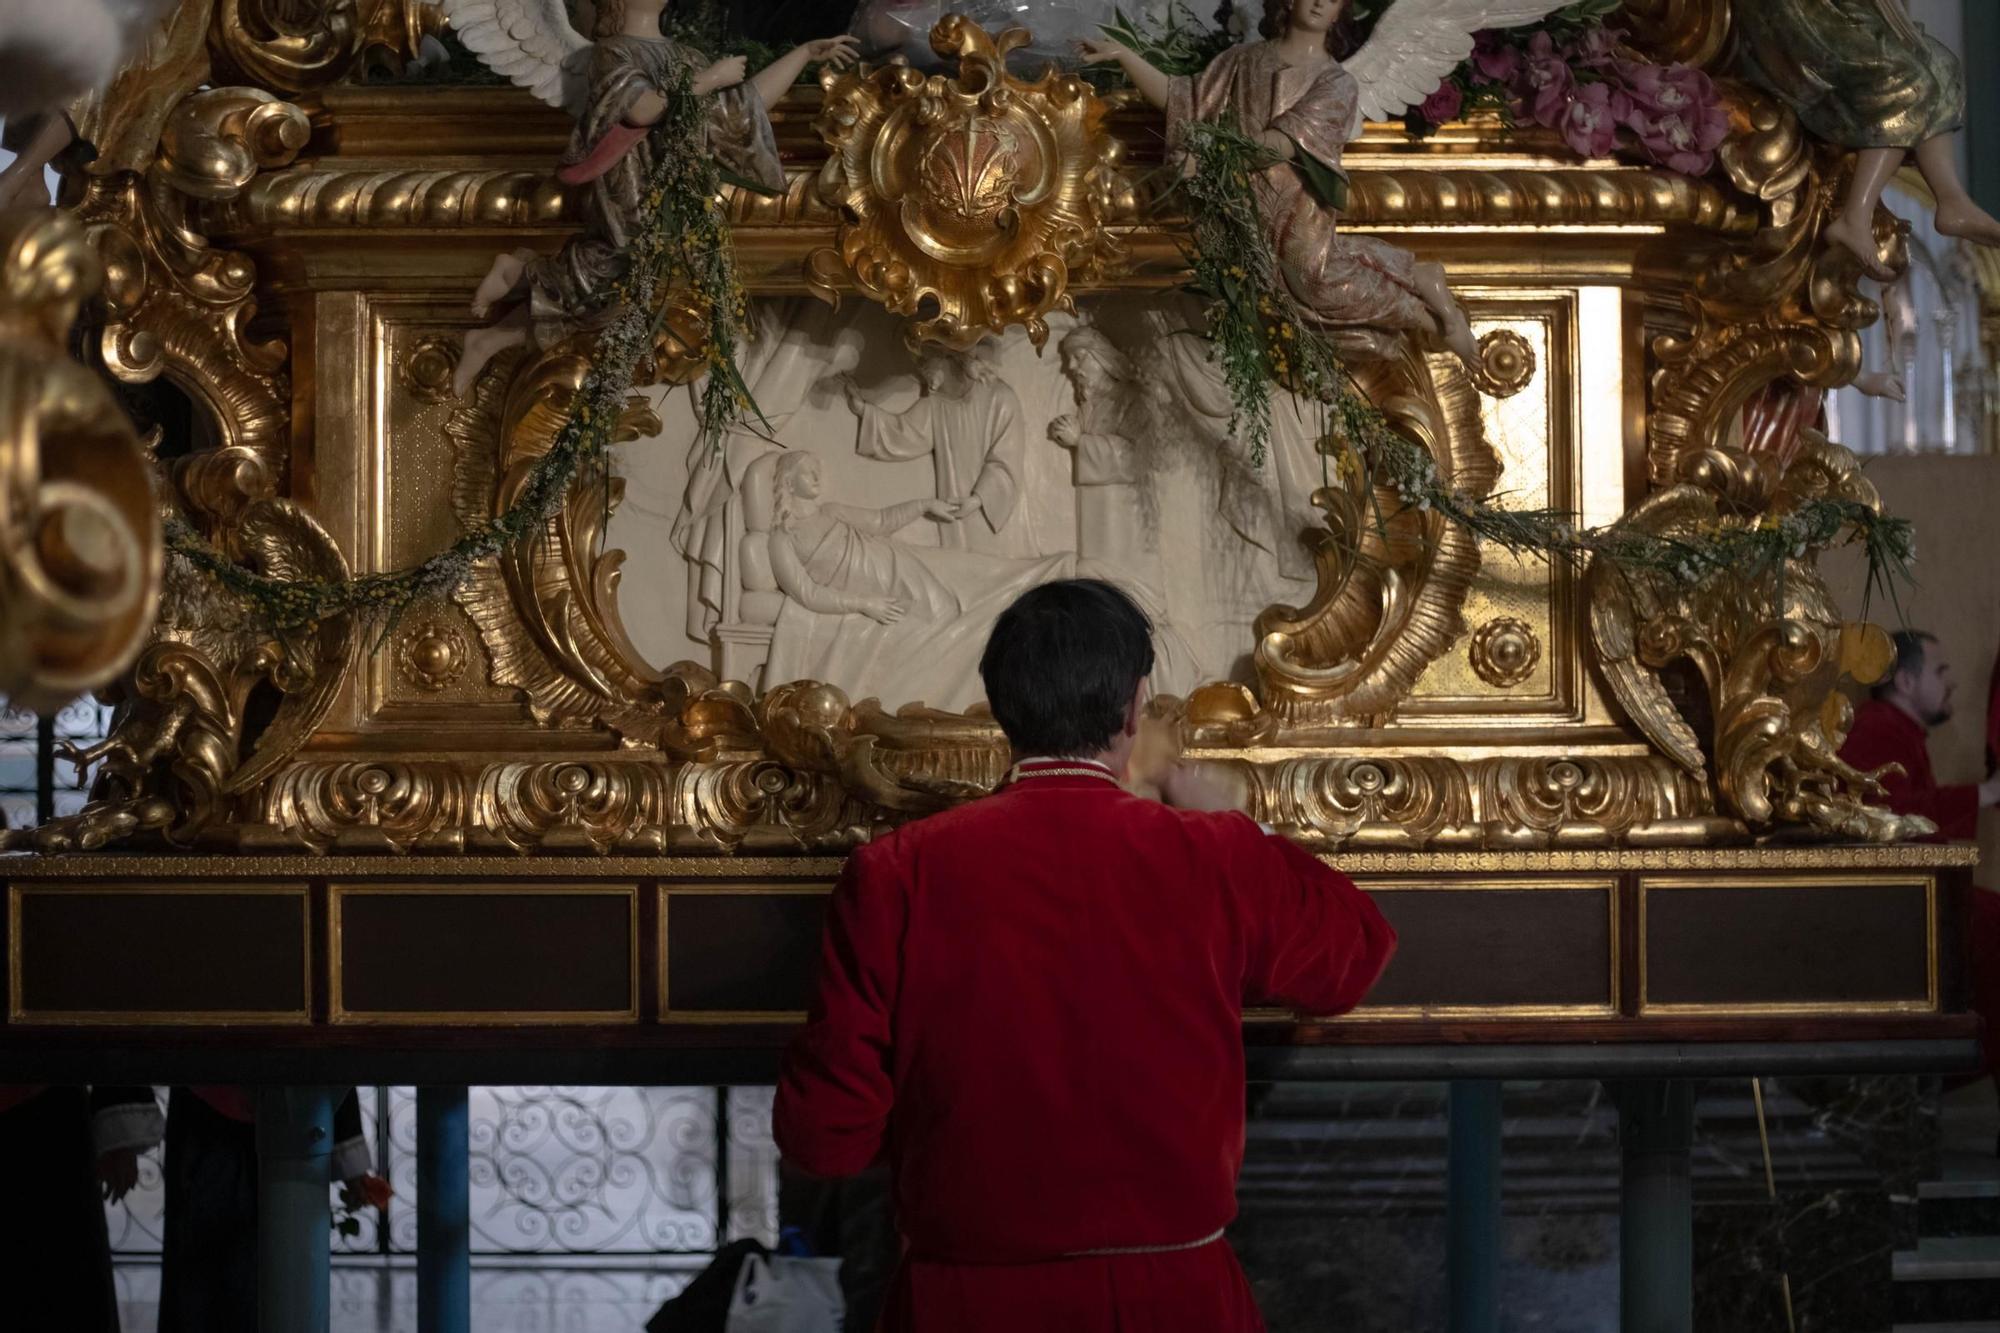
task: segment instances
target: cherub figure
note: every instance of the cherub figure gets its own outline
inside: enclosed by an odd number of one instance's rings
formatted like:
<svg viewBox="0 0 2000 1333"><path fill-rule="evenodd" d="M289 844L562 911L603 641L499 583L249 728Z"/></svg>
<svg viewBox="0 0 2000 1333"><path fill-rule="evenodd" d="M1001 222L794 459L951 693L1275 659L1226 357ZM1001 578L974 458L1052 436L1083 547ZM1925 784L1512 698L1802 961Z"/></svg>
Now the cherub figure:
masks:
<svg viewBox="0 0 2000 1333"><path fill-rule="evenodd" d="M1561 7L1561 0L1401 0L1387 9L1366 46L1344 64L1334 56L1334 30L1346 16L1352 0L1266 0L1261 31L1266 40L1232 47L1192 77L1170 77L1115 40L1093 38L1080 44L1088 59L1118 62L1142 96L1166 112L1170 136L1187 122L1233 118L1240 129L1281 160L1258 174L1252 186L1290 294L1324 324L1435 334L1470 365L1479 365L1478 349L1465 313L1449 289L1444 270L1384 241L1340 232L1341 156L1365 119L1387 119L1426 97L1473 50L1475 30L1525 24Z"/></svg>
<svg viewBox="0 0 2000 1333"><path fill-rule="evenodd" d="M1895 276L1880 257L1873 230L1873 216L1887 185L1910 153L1937 200L1934 225L1942 235L2000 247L2000 222L1973 201L1958 173L1951 137L1966 121L1966 92L1962 67L1954 55L1910 18L1902 0L1759 0L1736 9L1746 76L1791 106L1806 129L1828 142L1858 150L1856 166L1839 215L1825 227L1826 238L1854 253L1870 276L1887 282Z"/></svg>
<svg viewBox="0 0 2000 1333"><path fill-rule="evenodd" d="M445 0L445 10L467 47L498 72L577 117L577 127L557 174L567 185L588 187L583 198L584 231L551 257L524 249L499 256L473 296L472 313L481 319L499 308L507 311L494 325L468 333L454 383L461 395L495 353L522 342L544 347L579 329L596 327L610 319L612 290L628 262L626 247L645 217L644 191L659 152L711 153L732 175L768 190L782 190L784 181L767 110L814 60L841 67L855 59L855 39L843 36L802 43L750 78L740 55L710 62L705 55L662 34L661 21L669 0L599 0L593 41L570 27L562 0ZM679 74L691 69L693 93L714 98L700 142L657 144L649 131L662 118Z"/></svg>

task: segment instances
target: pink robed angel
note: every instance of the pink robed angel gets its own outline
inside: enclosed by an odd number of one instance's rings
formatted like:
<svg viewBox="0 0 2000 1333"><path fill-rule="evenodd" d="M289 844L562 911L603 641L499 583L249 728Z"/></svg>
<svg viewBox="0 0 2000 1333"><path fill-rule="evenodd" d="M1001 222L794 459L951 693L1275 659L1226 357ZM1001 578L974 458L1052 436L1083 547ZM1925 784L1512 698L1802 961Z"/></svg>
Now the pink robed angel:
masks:
<svg viewBox="0 0 2000 1333"><path fill-rule="evenodd" d="M1170 77L1127 48L1109 39L1085 41L1082 50L1092 60L1117 61L1143 97L1166 112L1171 137L1188 121L1232 121L1280 160L1254 177L1253 190L1284 280L1294 298L1323 324L1436 335L1469 364L1478 366L1479 352L1466 315L1449 288L1444 269L1384 241L1339 230L1342 154L1366 118L1381 119L1423 99L1472 50L1474 29L1535 20L1560 5L1549 0L1401 0L1384 14L1371 41L1345 65L1333 54L1334 32L1349 10L1350 0L1267 0L1261 41L1227 49L1197 75Z"/></svg>

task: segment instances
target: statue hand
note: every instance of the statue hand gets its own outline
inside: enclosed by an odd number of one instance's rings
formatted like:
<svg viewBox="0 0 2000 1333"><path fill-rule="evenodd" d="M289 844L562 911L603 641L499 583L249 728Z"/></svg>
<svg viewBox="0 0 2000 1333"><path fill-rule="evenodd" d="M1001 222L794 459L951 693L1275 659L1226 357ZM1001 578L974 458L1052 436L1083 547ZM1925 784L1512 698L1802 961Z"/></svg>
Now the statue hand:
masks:
<svg viewBox="0 0 2000 1333"><path fill-rule="evenodd" d="M922 511L925 517L941 522L958 522L964 515L966 502L959 500L936 499L923 502Z"/></svg>
<svg viewBox="0 0 2000 1333"><path fill-rule="evenodd" d="M1115 62L1131 52L1127 47L1107 37L1100 36L1095 38L1080 38L1076 44L1077 50L1091 63Z"/></svg>
<svg viewBox="0 0 2000 1333"><path fill-rule="evenodd" d="M745 57L739 55L717 60L695 77L691 90L700 96L733 87L743 82L747 72L747 62Z"/></svg>
<svg viewBox="0 0 2000 1333"><path fill-rule="evenodd" d="M1079 441L1081 432L1078 422L1071 416L1065 415L1052 420L1048 427L1048 437L1054 442L1065 447L1075 447Z"/></svg>
<svg viewBox="0 0 2000 1333"><path fill-rule="evenodd" d="M858 59L859 49L858 38L852 35L842 35L803 43L808 62L823 62L836 69L846 68Z"/></svg>
<svg viewBox="0 0 2000 1333"><path fill-rule="evenodd" d="M861 613L880 624L891 624L901 619L907 609L906 604L892 597L866 598L860 606Z"/></svg>

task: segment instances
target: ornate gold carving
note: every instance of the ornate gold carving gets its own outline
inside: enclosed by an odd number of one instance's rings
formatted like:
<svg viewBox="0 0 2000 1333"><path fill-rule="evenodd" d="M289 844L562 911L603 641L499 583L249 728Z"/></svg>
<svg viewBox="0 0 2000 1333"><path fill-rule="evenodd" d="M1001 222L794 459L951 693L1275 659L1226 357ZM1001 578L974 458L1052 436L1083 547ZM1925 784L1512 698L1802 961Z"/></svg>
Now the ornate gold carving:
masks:
<svg viewBox="0 0 2000 1333"><path fill-rule="evenodd" d="M1316 845L1345 848L1593 846L1671 834L1682 838L1742 835L1742 829L1708 817L1701 785L1658 757L1492 758L1464 761L1439 756L1373 756L1349 758L1306 758L1246 766L1258 817Z"/></svg>
<svg viewBox="0 0 2000 1333"><path fill-rule="evenodd" d="M68 356L67 341L82 302L97 292L102 272L81 228L67 213L28 207L0 217L0 692L22 707L54 708L80 692L105 684L136 656L151 624L161 573L160 537L149 465L128 419L102 383Z"/></svg>
<svg viewBox="0 0 2000 1333"><path fill-rule="evenodd" d="M1495 873L1544 874L1650 872L1670 874L1723 871L1794 872L1973 868L1980 858L1973 845L1914 843L1888 846L1771 845L1408 851L1352 848L1325 859L1356 876L1428 874L1488 878ZM828 882L839 874L844 861L838 856L551 854L525 862L517 856L469 855L414 862L402 872L419 877L433 868L466 877L563 881L644 879L714 881ZM98 853L86 856L50 856L33 862L33 878L54 881L189 881L227 876L245 879L371 879L382 875L382 861L372 856L252 853L220 855Z"/></svg>
<svg viewBox="0 0 2000 1333"><path fill-rule="evenodd" d="M233 236L275 228L498 227L545 228L574 220L566 216L563 189L548 172L517 169L329 169L315 165L260 177L232 207L212 209L208 217L220 234Z"/></svg>
<svg viewBox="0 0 2000 1333"><path fill-rule="evenodd" d="M1634 46L1659 60L1684 62L1700 66L1709 65L1722 51L1729 35L1731 22L1730 0L1627 0L1617 20L1630 30L1630 39Z"/></svg>
<svg viewBox="0 0 2000 1333"><path fill-rule="evenodd" d="M1504 399L1519 393L1533 380L1537 367L1534 349L1525 337L1513 330L1499 329L1486 334L1478 340L1482 363L1474 377L1482 393Z"/></svg>
<svg viewBox="0 0 2000 1333"><path fill-rule="evenodd" d="M1522 683L1531 675L1541 656L1541 644L1531 625L1513 617L1501 617L1486 622L1474 633L1469 646L1469 659L1474 671L1481 679L1498 688L1507 688Z"/></svg>
<svg viewBox="0 0 2000 1333"><path fill-rule="evenodd" d="M471 656L471 650L461 630L448 619L434 616L426 619L403 633L398 651L398 664L404 678L418 688L430 692L441 691L461 678Z"/></svg>
<svg viewBox="0 0 2000 1333"><path fill-rule="evenodd" d="M293 94L325 86L346 74L360 53L363 28L357 12L357 0L320 0L302 4L295 0L212 0L214 8L210 37L211 53L224 79ZM403 0L379 0L384 5L400 4ZM382 36L391 29L385 20Z"/></svg>
<svg viewBox="0 0 2000 1333"><path fill-rule="evenodd" d="M1851 255L1820 245L1820 231L1837 206L1835 191L1844 158L1836 149L1807 142L1793 114L1763 94L1739 85L1728 88L1750 130L1727 142L1720 157L1734 184L1766 205L1766 225L1749 247L1718 251L1698 273L1687 301L1692 327L1656 338L1649 431L1649 465L1655 485L1671 486L1681 474L1682 460L1724 447L1729 430L1753 395L1784 376L1805 387L1826 389L1851 381L1860 367L1860 332L1879 315L1879 307L1859 295L1860 267Z"/></svg>
<svg viewBox="0 0 2000 1333"><path fill-rule="evenodd" d="M290 406L284 342L251 340L246 330L255 311L255 267L245 256L211 249L194 218L197 202L230 199L262 169L289 162L305 142L309 122L299 109L256 90L218 87L193 94L168 118L157 157L145 176L126 174L95 180L80 210L106 266L105 316L96 347L107 369L120 380L139 384L164 374L204 408L220 445L182 458L174 466L175 480L193 511L227 521L246 503L275 494L286 463Z"/></svg>
<svg viewBox="0 0 2000 1333"><path fill-rule="evenodd" d="M1319 580L1313 601L1303 608L1275 606L1257 617L1254 661L1265 707L1291 727L1376 725L1388 719L1425 669L1465 632L1461 610L1480 561L1477 541L1458 526L1404 505L1391 489L1370 494L1363 477L1348 474L1313 497L1327 517L1327 528L1310 536ZM1358 382L1398 428L1429 451L1444 483L1476 497L1489 494L1499 475L1498 461L1480 428L1476 393L1457 359L1437 354L1426 361L1407 347L1397 360L1356 366Z"/></svg>
<svg viewBox="0 0 2000 1333"><path fill-rule="evenodd" d="M318 625L281 638L243 628L237 607L218 596L214 584L179 560L169 561L157 627L128 679L120 683L111 734L104 742L69 753L79 770L97 764L92 801L79 815L0 839L0 847L29 846L41 851L88 850L145 828L159 831L170 841L185 843L230 817L240 796L255 789L312 734L327 713L350 661L354 629L344 621ZM231 554L279 577L346 577L347 565L326 531L289 500L262 500L247 505L229 536Z"/></svg>
<svg viewBox="0 0 2000 1333"><path fill-rule="evenodd" d="M1719 808L1759 830L1793 823L1843 838L1886 842L1934 831L1930 822L1869 807L1866 800L1883 794L1878 781L1837 759L1852 709L1837 687L1843 678L1873 679L1886 662L1881 630L1845 621L1814 565L1820 549L1802 535L1800 554L1766 576L1726 572L1692 590L1622 575L1606 567L1592 567L1588 582L1592 631L1606 676L1633 721L1661 750L1691 774L1713 777ZM1731 526L1781 522L1799 503L1818 496L1847 498L1880 510L1879 498L1851 453L1809 431L1796 460L1783 470L1753 454L1713 452L1686 460L1683 483L1649 497L1625 520L1639 531L1685 538ZM1683 660L1698 671L1710 724L1697 732L1657 673Z"/></svg>
<svg viewBox="0 0 2000 1333"><path fill-rule="evenodd" d="M820 195L846 212L836 249L816 251L806 261L810 283L831 300L847 282L896 313L915 318L911 336L967 346L989 333L1021 323L1039 349L1047 336L1046 314L1074 308L1068 289L1073 271L1086 272L1101 263L1110 240L1100 226L1109 200L1122 189L1115 169L1121 147L1104 127L1105 105L1084 80L1052 69L1032 85L1009 74L1005 55L1028 40L1025 30L1009 29L995 38L961 15L941 19L930 35L934 50L958 61L959 74L923 76L901 64L823 78L826 101L818 125L832 151L820 179Z"/></svg>
<svg viewBox="0 0 2000 1333"><path fill-rule="evenodd" d="M452 396L452 379L461 351L461 340L442 336L432 336L420 339L412 349L400 368L402 381L413 399L424 404L440 402Z"/></svg>

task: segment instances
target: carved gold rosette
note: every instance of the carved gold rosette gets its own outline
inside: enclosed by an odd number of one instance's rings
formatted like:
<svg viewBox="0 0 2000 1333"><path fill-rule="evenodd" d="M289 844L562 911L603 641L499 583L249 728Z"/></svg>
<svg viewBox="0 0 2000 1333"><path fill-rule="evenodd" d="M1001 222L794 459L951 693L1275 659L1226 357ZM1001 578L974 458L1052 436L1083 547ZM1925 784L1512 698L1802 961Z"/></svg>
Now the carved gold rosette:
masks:
<svg viewBox="0 0 2000 1333"><path fill-rule="evenodd" d="M230 850L625 852L844 849L883 826L990 790L1010 759L990 717L853 699L833 684L796 680L759 693L695 663L648 664L617 613L626 558L605 541L623 483L587 477L534 542L477 566L451 603L421 608L387 633L328 623L281 639L237 625L193 571L172 565L152 596L153 510L114 410L45 367L61 327L41 322L89 285L74 227L10 234L0 471L39 466L41 491L0 493L6 627L60 625L72 681L132 657L86 812L5 844L66 850L137 835ZM495 251L557 246L578 219L550 170L569 126L513 89L353 85L363 62L396 67L441 20L420 0L185 0L146 55L89 111L101 151L75 214L106 274L89 350L120 382L171 385L194 406L194 440L165 466L173 505L232 558L271 572L393 568L411 531L432 549L505 508L551 443L588 364L585 342L510 357L461 401L450 392L468 295ZM1314 580L1300 606L1246 607L1236 676L1157 703L1146 744L1225 764L1261 817L1359 857L1558 847L1585 857L1772 833L1884 841L1919 831L1868 805L1880 787L1833 758L1846 723L1837 681L1879 667L1881 638L1833 607L1806 551L1768 582L1737 578L1690 595L1483 548L1435 515L1403 509L1331 464L1305 542ZM1555 137L1473 123L1418 142L1374 126L1350 147L1348 228L1382 232L1448 265L1483 338L1480 374L1398 343L1356 368L1362 389L1454 486L1683 536L1781 516L1810 494L1874 498L1838 446L1808 438L1782 459L1735 448L1743 405L1771 392L1808 394L1851 376L1873 307L1820 237L1844 163L1768 99L1731 85L1737 125L1718 175L1699 181L1633 165L1573 162ZM898 64L829 77L773 109L786 191L727 197L740 269L753 297L857 291L907 320L911 338L964 346L1020 325L1038 348L1078 294L1158 294L1186 280L1185 235L1137 182L1160 158L1158 120L1061 72L1026 82L1005 68L1019 37L948 16L932 36L953 70L925 76ZM1728 0L1631 0L1634 42L1661 55L1713 64L1728 47ZM620 428L630 440L653 434L655 397L635 395ZM649 365L659 384L686 381L668 342Z"/></svg>

